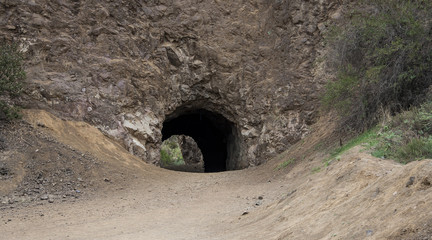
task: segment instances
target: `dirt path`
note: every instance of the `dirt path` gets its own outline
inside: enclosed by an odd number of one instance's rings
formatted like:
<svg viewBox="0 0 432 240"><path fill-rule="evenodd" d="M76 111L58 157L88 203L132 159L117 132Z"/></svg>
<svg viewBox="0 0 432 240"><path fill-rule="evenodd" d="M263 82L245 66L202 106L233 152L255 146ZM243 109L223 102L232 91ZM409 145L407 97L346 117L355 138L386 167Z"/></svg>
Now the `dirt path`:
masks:
<svg viewBox="0 0 432 240"><path fill-rule="evenodd" d="M95 170L91 191L74 201L69 201L49 203L45 201L26 207L2 208L0 212L0 239L144 239L172 240L183 239L258 239L432 239L432 160L412 163L404 166L388 161L376 159L356 148L345 154L337 161L319 171L312 172L313 167L322 166L322 159L316 158L299 161L280 170L274 169L278 164L292 156L284 155L262 166L239 171L208 174L180 173L157 168L146 164L130 155L119 146L85 124L58 120L43 112L30 112L31 119L38 119L39 123L27 120L35 125L43 123L44 130L66 145L83 152L87 152L104 164ZM303 152L300 146L294 146L291 152Z"/></svg>
<svg viewBox="0 0 432 240"><path fill-rule="evenodd" d="M183 174L171 179L171 172L162 172L166 175L170 175L165 179L152 179L140 178L128 189L109 192L90 200L84 199L75 203L53 204L47 204L40 206L4 211L0 221L8 223L0 225L0 229L5 239L224 239L224 228L229 226L230 220L240 218L244 212L250 212L262 207L280 197L280 192L273 191L280 188L283 192L284 186L276 182L261 182L250 184L241 181L249 181L248 177L242 178L236 176L244 175L248 172L236 173L208 174Z"/></svg>

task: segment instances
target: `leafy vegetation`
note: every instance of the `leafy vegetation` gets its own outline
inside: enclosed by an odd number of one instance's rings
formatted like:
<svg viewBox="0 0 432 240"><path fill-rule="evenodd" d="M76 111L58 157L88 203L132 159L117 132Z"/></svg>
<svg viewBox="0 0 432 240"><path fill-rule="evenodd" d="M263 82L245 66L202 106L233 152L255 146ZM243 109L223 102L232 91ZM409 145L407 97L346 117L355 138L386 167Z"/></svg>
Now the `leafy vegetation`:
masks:
<svg viewBox="0 0 432 240"><path fill-rule="evenodd" d="M316 173L320 172L321 168L320 166L316 166L318 167L314 167L311 171L313 172L311 173Z"/></svg>
<svg viewBox="0 0 432 240"><path fill-rule="evenodd" d="M408 111L405 111L393 117L389 117L387 121L382 123L376 127L372 128L353 139L343 146L335 149L331 152L329 157L324 160L324 167L328 166L335 159L339 160L341 154L355 146L362 144L369 149L372 155L379 158L388 159L393 159L404 164L414 161L421 160L427 158L432 158L432 100L429 100L418 107L414 107Z"/></svg>
<svg viewBox="0 0 432 240"><path fill-rule="evenodd" d="M18 50L17 46L13 44L2 43L0 46L0 96L7 97L16 97L21 93L22 89L22 82L26 76L25 72L23 68L23 59L22 55ZM0 119L2 114L6 119L12 119L20 117L19 108L7 104L4 100L0 100Z"/></svg>
<svg viewBox="0 0 432 240"><path fill-rule="evenodd" d="M403 163L407 163L412 161L419 160L426 158L432 158L432 101L428 101L420 106L404 112L394 117L386 124L384 124L376 134L375 139L370 141L369 144L373 150L372 154L377 157L384 158L391 158Z"/></svg>
<svg viewBox="0 0 432 240"><path fill-rule="evenodd" d="M335 149L330 153L330 157L326 161L331 160L338 157L340 155L353 147L363 143L366 141L368 141L372 138L375 137L375 129L371 129L350 140L349 142L342 146Z"/></svg>
<svg viewBox="0 0 432 240"><path fill-rule="evenodd" d="M279 164L275 169L275 170L279 170L283 169L292 164L296 161L295 160L294 158L291 158Z"/></svg>
<svg viewBox="0 0 432 240"><path fill-rule="evenodd" d="M163 142L161 148L160 152L161 156L161 165L162 167L171 166L175 165L176 166L185 164L179 143L178 142L178 137L175 135L168 139Z"/></svg>
<svg viewBox="0 0 432 240"><path fill-rule="evenodd" d="M334 28L328 33L327 40L329 50L326 57L330 67L338 73L335 81L328 82L322 101L324 107L328 109L335 108L341 116L342 125L356 130L363 130L375 125L386 111L393 114L420 104L427 98L427 94L432 83L432 20L432 0L373 0L371 1L363 1L357 11L352 12L349 22Z"/></svg>

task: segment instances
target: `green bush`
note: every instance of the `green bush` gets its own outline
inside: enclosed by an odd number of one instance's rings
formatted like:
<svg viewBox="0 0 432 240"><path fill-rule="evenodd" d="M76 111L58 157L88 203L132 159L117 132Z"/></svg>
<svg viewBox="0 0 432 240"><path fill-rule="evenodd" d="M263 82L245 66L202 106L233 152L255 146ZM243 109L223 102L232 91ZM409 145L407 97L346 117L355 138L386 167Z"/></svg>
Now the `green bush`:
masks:
<svg viewBox="0 0 432 240"><path fill-rule="evenodd" d="M429 100L420 106L412 109L410 111L406 111L394 117L391 123L390 127L394 128L405 129L405 132L409 132L412 134L405 134L408 135L415 135L416 137L427 136L432 135L432 100Z"/></svg>
<svg viewBox="0 0 432 240"><path fill-rule="evenodd" d="M4 114L5 119L9 119L8 120L21 118L21 109L18 107L14 106L10 106L4 102L2 101L0 101L0 112ZM0 119L1 121L1 116Z"/></svg>
<svg viewBox="0 0 432 240"><path fill-rule="evenodd" d="M401 113L391 119L389 123L381 127L376 133L374 137L370 138L369 142L373 150L372 155L382 158L391 158L403 163L407 163L412 161L419 160L426 158L432 158L432 101L430 100L420 106Z"/></svg>
<svg viewBox="0 0 432 240"><path fill-rule="evenodd" d="M22 82L25 78L26 74L23 68L23 59L22 55L18 50L17 46L13 44L2 43L0 46L0 96L12 97L16 97L21 93L22 89ZM20 116L18 107L8 105L5 101L0 100L0 112L6 119L10 119L17 118Z"/></svg>
<svg viewBox="0 0 432 240"><path fill-rule="evenodd" d="M335 27L327 35L328 52L327 57L328 66L338 73L336 80L328 83L323 98L323 106L328 109L335 108L340 114L343 125L359 130L363 130L377 123L384 111L393 114L421 103L425 100L429 87L432 83L432 20L432 0L371 0L359 5L361 10L353 12L348 23Z"/></svg>
<svg viewBox="0 0 432 240"><path fill-rule="evenodd" d="M178 144L178 139L176 135L174 135L163 142L161 148L160 152L161 156L161 165L162 167L171 166L175 165L176 166L185 164L179 143Z"/></svg>
<svg viewBox="0 0 432 240"><path fill-rule="evenodd" d="M426 139L428 138L421 138L417 139L412 139L409 143L398 148L395 154L395 158L400 160L400 162L405 163L426 158L432 158L432 138Z"/></svg>

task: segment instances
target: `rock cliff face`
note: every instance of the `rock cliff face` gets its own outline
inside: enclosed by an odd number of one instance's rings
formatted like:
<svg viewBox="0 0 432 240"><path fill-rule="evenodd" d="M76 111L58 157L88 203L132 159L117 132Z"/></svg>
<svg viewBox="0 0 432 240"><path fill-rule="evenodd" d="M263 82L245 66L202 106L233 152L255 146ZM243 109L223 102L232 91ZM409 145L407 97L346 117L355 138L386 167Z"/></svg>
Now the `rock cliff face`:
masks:
<svg viewBox="0 0 432 240"><path fill-rule="evenodd" d="M203 168L204 163L203 161L203 157L199 148L196 142L191 137L182 135L183 136L179 136L180 147L182 152L182 154L185 164L191 165L196 164L200 165L202 170Z"/></svg>
<svg viewBox="0 0 432 240"><path fill-rule="evenodd" d="M308 132L316 114L317 99L322 81L314 76L316 58L321 47L322 34L330 18L338 18L338 0L253 0L249 1L195 0L55 0L0 0L0 38L21 43L21 50L26 52L27 85L23 102L26 106L44 108L63 117L86 121L96 126L105 133L123 142L125 147L148 162L158 163L164 121L191 111L203 109L222 116L232 124L231 129L234 140L229 142L234 158L229 164L228 169L238 169L259 164L302 138Z"/></svg>

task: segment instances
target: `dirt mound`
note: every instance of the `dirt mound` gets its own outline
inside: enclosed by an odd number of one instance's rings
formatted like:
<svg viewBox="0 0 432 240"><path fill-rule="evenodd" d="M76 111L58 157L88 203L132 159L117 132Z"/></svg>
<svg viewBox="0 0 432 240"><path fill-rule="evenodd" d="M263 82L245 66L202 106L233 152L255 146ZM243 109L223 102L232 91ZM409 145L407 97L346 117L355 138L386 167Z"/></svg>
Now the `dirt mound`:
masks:
<svg viewBox="0 0 432 240"><path fill-rule="evenodd" d="M135 160L135 166L144 163L127 154L121 146L106 138L97 130L84 123L68 122L57 118L43 111L26 111L25 120L9 124L4 123L0 126L1 130L0 183L0 208L13 208L19 206L58 201L62 202L76 199L101 189L125 186L130 177L131 168L126 166L132 162L125 160L129 158ZM124 160L118 161L124 155Z"/></svg>
<svg viewBox="0 0 432 240"><path fill-rule="evenodd" d="M426 160L409 164L405 166L397 164L391 161L374 158L357 147L342 156L340 160L317 173L312 172L312 166L302 163L302 167L306 167L306 171L297 166L284 177L284 181L292 183L290 191L285 192L278 202L274 202L266 208L250 214L239 221L241 228L230 231L234 238L257 228L262 229L261 234L269 237L265 239L407 239L411 236L416 236L409 239L430 239L430 235L424 235L430 231L429 225L432 218L430 214L432 193L430 181L432 177L432 160ZM245 234L248 238L255 239L253 234Z"/></svg>
<svg viewBox="0 0 432 240"><path fill-rule="evenodd" d="M100 167L100 163L95 161L93 157L61 143L50 136L39 131L27 123L23 122L3 125L1 133L4 139L2 152L0 159L0 172L1 176L0 195L2 198L0 208L13 207L19 204L27 204L41 200L45 200L51 202L60 200L63 201L80 197L81 193L92 187L94 177L91 173L94 168Z"/></svg>

